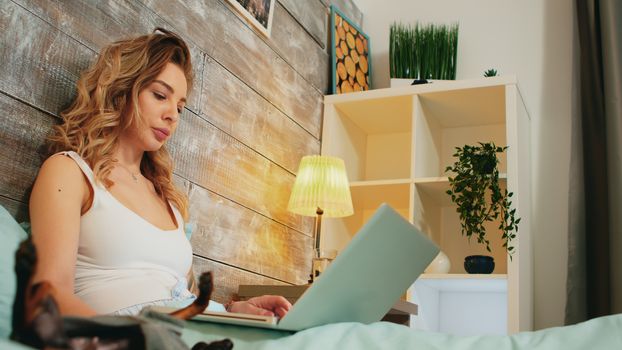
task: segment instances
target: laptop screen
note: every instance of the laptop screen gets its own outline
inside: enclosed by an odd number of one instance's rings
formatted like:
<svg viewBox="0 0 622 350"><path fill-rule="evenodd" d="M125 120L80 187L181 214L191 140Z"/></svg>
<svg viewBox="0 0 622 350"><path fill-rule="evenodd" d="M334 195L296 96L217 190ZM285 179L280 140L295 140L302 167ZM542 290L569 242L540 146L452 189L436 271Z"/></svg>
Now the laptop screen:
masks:
<svg viewBox="0 0 622 350"><path fill-rule="evenodd" d="M355 322L368 323L379 321L399 298L424 270L437 254L439 249L429 238L417 229L387 204L382 204L374 214L352 239L348 245L296 303L288 313L279 323L278 329L299 330L321 325L340 322Z"/></svg>

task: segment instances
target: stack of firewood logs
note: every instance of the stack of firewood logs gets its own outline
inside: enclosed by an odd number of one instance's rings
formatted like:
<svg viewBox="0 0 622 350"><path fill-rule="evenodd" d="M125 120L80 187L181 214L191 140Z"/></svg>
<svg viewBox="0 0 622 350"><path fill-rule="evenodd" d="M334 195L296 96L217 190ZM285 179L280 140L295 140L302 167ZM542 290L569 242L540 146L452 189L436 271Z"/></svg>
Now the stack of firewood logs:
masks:
<svg viewBox="0 0 622 350"><path fill-rule="evenodd" d="M369 90L369 51L367 38L346 20L337 14L335 14L335 45L336 69L335 81L337 94L349 92Z"/></svg>

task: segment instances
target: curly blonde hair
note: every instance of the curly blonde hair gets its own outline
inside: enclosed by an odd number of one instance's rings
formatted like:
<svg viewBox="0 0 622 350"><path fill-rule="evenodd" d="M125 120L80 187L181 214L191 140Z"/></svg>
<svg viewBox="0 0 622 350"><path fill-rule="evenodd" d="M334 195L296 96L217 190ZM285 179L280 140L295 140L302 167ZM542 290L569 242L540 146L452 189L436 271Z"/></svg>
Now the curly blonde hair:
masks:
<svg viewBox="0 0 622 350"><path fill-rule="evenodd" d="M108 188L115 183L108 178L117 160L112 158L122 132L143 123L138 110L138 94L151 83L169 62L176 64L183 70L190 91L193 79L190 52L186 43L177 34L161 28L156 28L152 34L115 42L103 48L96 62L82 74L77 83L77 96L69 108L61 113L64 123L55 127L55 133L49 138L51 152L72 150L79 154L92 168L97 182L101 183ZM175 187L172 181L173 164L167 149L163 145L158 151L145 152L140 166L142 174L153 183L156 191L163 199L171 201L187 221L188 214L188 200L186 195Z"/></svg>

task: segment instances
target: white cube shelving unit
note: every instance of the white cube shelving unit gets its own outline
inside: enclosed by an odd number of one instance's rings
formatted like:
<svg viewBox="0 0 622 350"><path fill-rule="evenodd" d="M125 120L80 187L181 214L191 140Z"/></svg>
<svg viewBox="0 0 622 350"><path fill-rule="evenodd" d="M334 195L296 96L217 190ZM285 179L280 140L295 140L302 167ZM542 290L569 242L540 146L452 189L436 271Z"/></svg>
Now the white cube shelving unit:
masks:
<svg viewBox="0 0 622 350"><path fill-rule="evenodd" d="M445 167L453 163L453 155L456 146L493 141L499 146L508 145L508 150L501 160L502 184L515 194L511 199L521 220L518 236L514 244L516 251L511 261L501 246L500 234L493 233L491 242L496 265L495 274L506 276L507 284L507 329L509 333L532 329L532 267L530 229L530 121L519 91L515 76L456 81L436 81L431 84L384 89L338 95L325 96L322 142L322 154L336 156L344 159L350 182L355 215L339 219L327 218L322 225L322 247L341 250L381 203L386 202L435 241L449 257L452 264L450 274L464 274L463 261L465 256L486 253L484 248L468 242L460 233L460 226L455 208L445 192L449 187Z"/></svg>
<svg viewBox="0 0 622 350"><path fill-rule="evenodd" d="M503 335L508 333L508 312L507 275L503 274L476 275L464 274L424 274L412 286L411 300L419 306L419 311L417 315L412 315L410 325L414 328L463 336L468 335Z"/></svg>

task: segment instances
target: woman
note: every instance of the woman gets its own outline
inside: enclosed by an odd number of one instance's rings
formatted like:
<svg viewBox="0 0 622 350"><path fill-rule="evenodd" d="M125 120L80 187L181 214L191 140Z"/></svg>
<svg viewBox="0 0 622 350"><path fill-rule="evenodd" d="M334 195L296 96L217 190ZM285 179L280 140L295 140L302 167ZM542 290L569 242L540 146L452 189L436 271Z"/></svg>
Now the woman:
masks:
<svg viewBox="0 0 622 350"><path fill-rule="evenodd" d="M195 297L188 291L185 276L191 268L192 256L191 247L184 233L184 221L188 216L187 197L172 184L172 163L164 145L175 131L192 82L192 71L189 49L183 40L172 32L158 28L152 34L114 43L102 50L96 63L85 72L77 83L77 97L69 109L62 113L64 123L56 127L51 140L54 154L43 163L32 191L30 205L33 239L38 251L39 264L33 281L49 280L57 291L56 297L62 314L88 316L99 314L134 314L148 304L172 304L180 307L191 302ZM228 311L283 316L291 306L283 297L263 296L244 302L234 302L227 305Z"/></svg>

